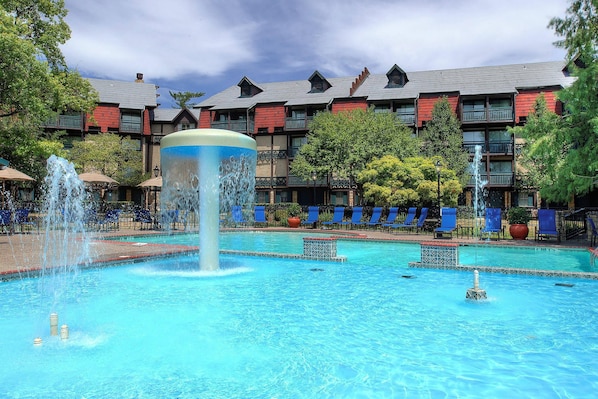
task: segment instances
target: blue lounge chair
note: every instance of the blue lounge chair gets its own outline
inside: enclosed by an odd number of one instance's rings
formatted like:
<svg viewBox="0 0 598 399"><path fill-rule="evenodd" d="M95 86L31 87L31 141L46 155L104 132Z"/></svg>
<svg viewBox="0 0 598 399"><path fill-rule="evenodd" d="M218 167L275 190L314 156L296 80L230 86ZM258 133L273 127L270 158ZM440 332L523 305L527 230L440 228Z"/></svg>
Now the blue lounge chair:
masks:
<svg viewBox="0 0 598 399"><path fill-rule="evenodd" d="M32 230L36 226L39 233L39 226L35 221L30 220L29 215L29 209L22 208L15 211L14 225L19 227L21 233L25 233L25 226L29 226Z"/></svg>
<svg viewBox="0 0 598 399"><path fill-rule="evenodd" d="M103 229L107 231L110 230L119 230L119 224L120 210L111 209L107 211L105 215L104 219L98 221L97 223L99 231Z"/></svg>
<svg viewBox="0 0 598 399"><path fill-rule="evenodd" d="M254 209L254 223L261 226L266 225L267 227L268 222L265 211L265 206L255 206Z"/></svg>
<svg viewBox="0 0 598 399"><path fill-rule="evenodd" d="M355 206L357 207L353 207L351 219L350 221L341 222L340 225L346 225L350 227L351 229L355 225L359 225L357 224L361 223L361 219L363 214L363 207L359 206Z"/></svg>
<svg viewBox="0 0 598 399"><path fill-rule="evenodd" d="M0 210L0 229L8 234L13 234L14 230L12 219L12 212L9 210Z"/></svg>
<svg viewBox="0 0 598 399"><path fill-rule="evenodd" d="M140 230L143 230L145 228L149 229L153 228L153 225L154 221L149 210L147 209L139 209L134 211L134 221L140 223Z"/></svg>
<svg viewBox="0 0 598 399"><path fill-rule="evenodd" d="M422 208L416 224L415 225L416 232L423 230L427 217L428 213L428 209L429 208L426 207Z"/></svg>
<svg viewBox="0 0 598 399"><path fill-rule="evenodd" d="M408 209L406 217L404 221L400 223L392 223L390 224L386 223L382 226L389 227L389 231L391 229L411 228L414 226L414 222L417 211L417 207L410 207Z"/></svg>
<svg viewBox="0 0 598 399"><path fill-rule="evenodd" d="M303 225L312 225L313 228L316 228L317 224L319 220L319 207L317 206L309 206L308 209L308 218L300 223Z"/></svg>
<svg viewBox="0 0 598 399"><path fill-rule="evenodd" d="M452 239L452 233L457 227L457 212L456 208L442 208L441 226L434 230L434 238L443 238L449 235Z"/></svg>
<svg viewBox="0 0 598 399"><path fill-rule="evenodd" d="M398 215L399 208L397 207L391 207L390 209L389 207L389 212L386 219L384 223L382 223L382 227L387 227L395 223L395 221ZM413 217L415 217L415 210L414 213Z"/></svg>
<svg viewBox="0 0 598 399"><path fill-rule="evenodd" d="M481 235L487 234L489 239L493 234L496 234L498 240L502 234L504 239L504 228L502 225L502 212L500 208L486 208L485 212L485 226L480 230Z"/></svg>
<svg viewBox="0 0 598 399"><path fill-rule="evenodd" d="M556 226L556 210L552 209L538 209L538 226L536 230L536 240L547 239L551 237L557 238L557 241L560 242L560 236L558 230Z"/></svg>
<svg viewBox="0 0 598 399"><path fill-rule="evenodd" d="M591 245L593 248L596 244L596 241L598 237L598 231L595 224L593 219L592 218L588 216L587 219L587 221L590 227L591 233L590 231L591 237Z"/></svg>
<svg viewBox="0 0 598 399"><path fill-rule="evenodd" d="M374 207L372 211L372 214L369 221L360 223L368 227L376 227L380 225L381 225L380 219L381 217L383 208L381 207Z"/></svg>
<svg viewBox="0 0 598 399"><path fill-rule="evenodd" d="M242 207L237 205L232 207L232 213L231 211L232 217L232 221L234 225L235 226L242 225L246 225L247 221L244 217L242 211Z"/></svg>
<svg viewBox="0 0 598 399"><path fill-rule="evenodd" d="M324 222L322 222L322 225L328 226L339 225L343 222L344 214L344 207L336 207L335 206L332 220Z"/></svg>

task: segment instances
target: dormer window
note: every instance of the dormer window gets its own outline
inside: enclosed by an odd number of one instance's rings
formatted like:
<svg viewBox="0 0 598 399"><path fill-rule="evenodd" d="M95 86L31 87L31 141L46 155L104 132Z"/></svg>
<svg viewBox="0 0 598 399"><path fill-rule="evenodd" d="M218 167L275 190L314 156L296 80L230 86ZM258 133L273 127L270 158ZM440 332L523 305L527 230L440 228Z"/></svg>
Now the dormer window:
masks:
<svg viewBox="0 0 598 399"><path fill-rule="evenodd" d="M240 97L252 97L262 92L263 90L248 78L244 77L238 84L240 88Z"/></svg>
<svg viewBox="0 0 598 399"><path fill-rule="evenodd" d="M403 87L408 81L406 73L399 67L395 64L387 73L388 83L386 88L399 88Z"/></svg>
<svg viewBox="0 0 598 399"><path fill-rule="evenodd" d="M311 88L309 92L310 93L322 93L324 92L331 87L331 84L317 71L315 71L308 80L309 80L311 84Z"/></svg>

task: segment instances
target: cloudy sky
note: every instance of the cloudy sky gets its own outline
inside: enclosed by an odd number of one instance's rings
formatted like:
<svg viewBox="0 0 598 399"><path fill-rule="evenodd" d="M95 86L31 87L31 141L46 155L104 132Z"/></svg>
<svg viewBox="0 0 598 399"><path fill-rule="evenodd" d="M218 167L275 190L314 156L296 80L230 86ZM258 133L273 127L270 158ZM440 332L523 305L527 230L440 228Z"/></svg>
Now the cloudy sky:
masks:
<svg viewBox="0 0 598 399"><path fill-rule="evenodd" d="M68 64L86 77L132 81L138 71L143 73L145 82L159 85L160 103L169 108L173 105L167 91L199 91L207 93L201 100L239 82L244 75L257 82L265 82L307 79L316 69L326 77L357 76L365 66L373 73L386 73L395 63L407 72L427 70L561 60L565 53L551 44L558 38L547 26L552 16L564 17L569 0L249 0L66 0L67 21L72 31L71 38L63 48Z"/></svg>

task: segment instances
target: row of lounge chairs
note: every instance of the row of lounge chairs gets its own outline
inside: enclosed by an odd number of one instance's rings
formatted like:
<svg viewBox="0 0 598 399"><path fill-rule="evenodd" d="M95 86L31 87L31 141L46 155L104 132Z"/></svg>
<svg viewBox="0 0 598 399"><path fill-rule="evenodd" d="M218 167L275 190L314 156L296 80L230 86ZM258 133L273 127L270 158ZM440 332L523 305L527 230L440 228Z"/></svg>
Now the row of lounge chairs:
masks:
<svg viewBox="0 0 598 399"><path fill-rule="evenodd" d="M423 230L428 214L428 208L424 207L419 210L415 207L408 208L404 221L397 221L399 214L399 207L390 207L386 218L382 222L383 212L383 207L374 207L369 220L363 220L363 207L359 206L353 207L350 219L345 219L345 207L334 207L332 219L327 221L320 221L320 208L316 206L309 206L307 217L300 225L315 227L319 224L323 227L336 228L346 227L351 229L364 228L375 228L388 229L389 233L395 230L413 231L418 232ZM469 229L470 235L473 235L473 228L457 226L457 208L444 207L441 211L440 226L433 230L434 238L452 238L454 232L459 233L459 229ZM502 223L502 210L498 208L486 208L484 225L480 228L479 233L481 237L501 239L505 237L505 229ZM559 239L559 234L556 224L556 211L551 209L539 209L538 214L538 227L535 233L535 240L546 239L552 237ZM254 225L267 225L268 221L266 215L265 206L254 206ZM234 225L247 225L247 221L243 216L241 206L235 206L232 211L232 217ZM593 240L598 240L598 231L590 218L587 223L592 226Z"/></svg>

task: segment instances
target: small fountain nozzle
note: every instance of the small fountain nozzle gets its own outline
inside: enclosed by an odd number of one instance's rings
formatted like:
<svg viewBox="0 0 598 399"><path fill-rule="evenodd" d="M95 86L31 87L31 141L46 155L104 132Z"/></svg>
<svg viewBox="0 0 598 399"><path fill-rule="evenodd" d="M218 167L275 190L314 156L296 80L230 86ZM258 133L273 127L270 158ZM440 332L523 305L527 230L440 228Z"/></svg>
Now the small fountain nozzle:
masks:
<svg viewBox="0 0 598 399"><path fill-rule="evenodd" d="M477 300L487 299L486 291L482 289L479 288L479 274L478 270L474 270L474 286L473 288L469 288L466 293L466 299Z"/></svg>

